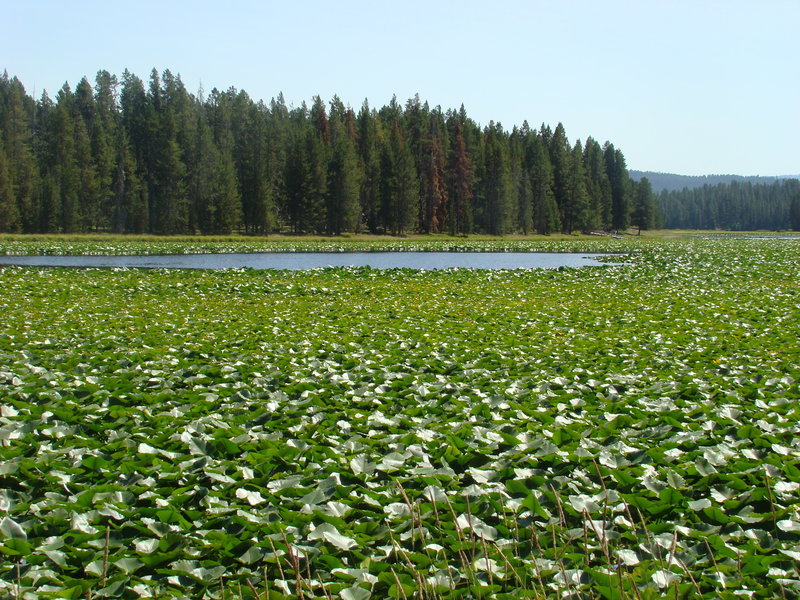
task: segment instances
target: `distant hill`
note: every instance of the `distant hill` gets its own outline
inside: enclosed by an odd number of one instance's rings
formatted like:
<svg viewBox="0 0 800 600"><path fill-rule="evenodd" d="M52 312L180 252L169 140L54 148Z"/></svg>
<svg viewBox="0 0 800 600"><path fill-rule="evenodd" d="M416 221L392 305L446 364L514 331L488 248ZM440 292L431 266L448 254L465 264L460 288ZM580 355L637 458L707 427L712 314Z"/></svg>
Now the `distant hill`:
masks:
<svg viewBox="0 0 800 600"><path fill-rule="evenodd" d="M770 176L711 175L693 176L665 173L629 170L629 176L634 180L638 181L645 177L650 181L653 191L657 194L663 190L672 191L679 191L685 188L691 189L701 187L707 184L714 185L722 183L726 184L735 181L763 184L770 184L778 180L787 179L800 179L800 175Z"/></svg>

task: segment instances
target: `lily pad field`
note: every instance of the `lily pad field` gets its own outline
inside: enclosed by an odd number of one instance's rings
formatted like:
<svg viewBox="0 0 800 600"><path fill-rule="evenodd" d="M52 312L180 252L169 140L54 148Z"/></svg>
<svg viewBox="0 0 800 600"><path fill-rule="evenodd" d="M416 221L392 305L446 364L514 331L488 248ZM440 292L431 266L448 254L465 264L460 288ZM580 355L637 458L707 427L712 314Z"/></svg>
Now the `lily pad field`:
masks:
<svg viewBox="0 0 800 600"><path fill-rule="evenodd" d="M798 598L800 585L800 239L628 239L619 240L380 242L376 249L507 249L626 252L623 264L562 270L431 271L330 268L306 271L77 269L0 267L0 598L378 599L535 598L616 599L681 598ZM141 253L147 243L4 240L0 253ZM264 250L259 244L163 242L156 251ZM334 243L286 243L280 250L326 249Z"/></svg>

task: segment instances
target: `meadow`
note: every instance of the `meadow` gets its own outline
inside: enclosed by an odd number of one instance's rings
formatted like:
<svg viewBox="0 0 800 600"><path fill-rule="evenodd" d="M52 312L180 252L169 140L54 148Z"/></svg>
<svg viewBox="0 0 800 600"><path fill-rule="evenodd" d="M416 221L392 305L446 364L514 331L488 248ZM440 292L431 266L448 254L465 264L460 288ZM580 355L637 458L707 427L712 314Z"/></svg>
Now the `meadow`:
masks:
<svg viewBox="0 0 800 600"><path fill-rule="evenodd" d="M286 240L280 249L509 249L628 252L624 265L556 270L426 271L343 268L302 271L202 271L0 268L0 595L11 598L339 598L343 600L491 598L800 598L800 346L800 240L734 238L652 239L644 238L559 240ZM3 239L0 253L113 253L264 250L278 246L237 240Z"/></svg>

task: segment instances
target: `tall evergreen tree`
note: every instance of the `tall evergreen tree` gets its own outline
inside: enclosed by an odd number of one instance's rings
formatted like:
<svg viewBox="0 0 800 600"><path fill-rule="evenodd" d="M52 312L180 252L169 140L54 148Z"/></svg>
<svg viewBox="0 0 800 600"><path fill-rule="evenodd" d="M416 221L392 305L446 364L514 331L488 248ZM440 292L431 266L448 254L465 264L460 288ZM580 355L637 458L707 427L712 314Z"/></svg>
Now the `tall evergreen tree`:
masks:
<svg viewBox="0 0 800 600"><path fill-rule="evenodd" d="M591 214L589 210L589 198L586 189L586 177L583 165L583 150L580 141L576 141L574 148L569 156L566 168L566 177L563 183L563 195L561 208L562 228L565 233L570 233L576 229L585 231L591 228Z"/></svg>
<svg viewBox="0 0 800 600"><path fill-rule="evenodd" d="M553 170L553 189L556 203L559 209L561 224L563 230L568 233L571 227L575 224L571 209L567 207L567 198L569 186L571 159L571 152L563 123L558 123L550 138L548 150Z"/></svg>
<svg viewBox="0 0 800 600"><path fill-rule="evenodd" d="M352 139L348 135L343 115L332 115L331 124L331 155L328 172L327 208L328 232L337 235L347 231L355 231L360 217L359 194L361 175L359 169L357 153Z"/></svg>
<svg viewBox="0 0 800 600"><path fill-rule="evenodd" d="M444 155L440 139L433 135L427 144L427 160L424 171L423 193L421 197L422 213L421 230L426 233L439 233L445 230L447 218L447 193L444 164Z"/></svg>
<svg viewBox="0 0 800 600"><path fill-rule="evenodd" d="M378 142L378 124L376 116L370 109L367 100L365 100L357 116L356 123L358 138L358 149L363 175L359 192L359 200L361 216L369 232L374 233L378 232L380 220L380 156Z"/></svg>
<svg viewBox="0 0 800 600"><path fill-rule="evenodd" d="M656 204L654 195L649 181L646 177L637 182L632 183L633 191L633 202L631 220L633 226L638 227L639 233L643 229L648 230L654 228L656 223Z"/></svg>
<svg viewBox="0 0 800 600"><path fill-rule="evenodd" d="M23 84L15 77L10 79L5 71L0 78L0 133L2 137L7 161L8 174L20 225L23 232L35 232L37 227L37 201L38 172L32 137L32 118L35 111L34 102L26 95Z"/></svg>
<svg viewBox="0 0 800 600"><path fill-rule="evenodd" d="M9 167L9 163L5 153L4 146L2 142L2 135L0 135L0 232L17 232L19 229L19 215L13 191Z"/></svg>
<svg viewBox="0 0 800 600"><path fill-rule="evenodd" d="M793 231L800 231L800 194L794 196L791 200L790 209L790 226Z"/></svg>
<svg viewBox="0 0 800 600"><path fill-rule="evenodd" d="M586 185L589 196L589 229L600 228L607 229L611 227L611 207L611 185L607 174L603 149L599 143L590 137L586 141L584 148L584 166L586 171L587 181Z"/></svg>
<svg viewBox="0 0 800 600"><path fill-rule="evenodd" d="M460 235L472 232L472 165L468 155L461 120L456 118L454 124L452 143L448 165L448 192L449 206L448 210L449 228L451 235Z"/></svg>
<svg viewBox="0 0 800 600"><path fill-rule="evenodd" d="M396 235L400 235L414 228L419 208L419 191L416 171L414 167L412 153L402 134L399 123L395 121L392 125L388 141L384 142L381 163L381 209L386 230Z"/></svg>
<svg viewBox="0 0 800 600"><path fill-rule="evenodd" d="M484 204L484 216L482 227L487 233L494 235L502 235L508 232L511 226L512 204L512 192L510 168L507 146L504 139L502 128L499 124L490 123L484 131L483 174L481 185Z"/></svg>
<svg viewBox="0 0 800 600"><path fill-rule="evenodd" d="M292 233L302 232L304 203L310 192L310 178L304 141L306 137L298 132L294 132L290 141L285 164L284 180L286 200L286 209Z"/></svg>
<svg viewBox="0 0 800 600"><path fill-rule="evenodd" d="M118 131L119 123L119 114L117 104L117 79L107 71L98 71L95 81L95 119L91 135L92 152L98 189L98 226L106 228L111 226L115 196L114 191L114 181L116 169L116 139L121 135Z"/></svg>
<svg viewBox="0 0 800 600"><path fill-rule="evenodd" d="M624 157L621 151L615 149L613 145L607 142L604 147L604 153L607 174L611 188L612 228L618 230L626 230L630 224L630 209L629 178Z"/></svg>
<svg viewBox="0 0 800 600"><path fill-rule="evenodd" d="M558 207L555 199L553 173L548 151L544 139L540 135L532 134L527 139L527 146L525 152L525 166L530 180L533 224L536 232L543 235L552 233L561 230L561 222Z"/></svg>
<svg viewBox="0 0 800 600"><path fill-rule="evenodd" d="M80 196L80 171L77 161L77 154L75 150L75 124L73 114L73 94L68 84L64 84L56 98L56 104L51 131L51 144L53 189L58 200L58 207L59 219L56 225L59 231L66 233L74 233L80 231L81 227L79 208Z"/></svg>

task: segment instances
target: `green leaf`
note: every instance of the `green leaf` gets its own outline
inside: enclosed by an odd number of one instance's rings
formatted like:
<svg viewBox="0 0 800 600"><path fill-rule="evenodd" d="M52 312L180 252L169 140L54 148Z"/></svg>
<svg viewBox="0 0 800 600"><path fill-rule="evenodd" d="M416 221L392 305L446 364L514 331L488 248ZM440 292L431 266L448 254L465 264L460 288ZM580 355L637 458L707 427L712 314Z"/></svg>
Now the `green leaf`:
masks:
<svg viewBox="0 0 800 600"><path fill-rule="evenodd" d="M371 591L361 587L357 586L352 587L344 589L339 592L340 597L344 600L368 600L372 595Z"/></svg>
<svg viewBox="0 0 800 600"><path fill-rule="evenodd" d="M27 539L27 535L24 529L17 523L9 517L7 516L0 521L0 531L6 539L12 539L25 540Z"/></svg>

